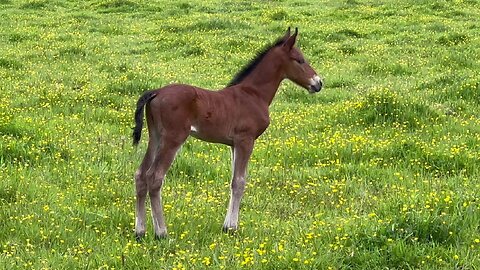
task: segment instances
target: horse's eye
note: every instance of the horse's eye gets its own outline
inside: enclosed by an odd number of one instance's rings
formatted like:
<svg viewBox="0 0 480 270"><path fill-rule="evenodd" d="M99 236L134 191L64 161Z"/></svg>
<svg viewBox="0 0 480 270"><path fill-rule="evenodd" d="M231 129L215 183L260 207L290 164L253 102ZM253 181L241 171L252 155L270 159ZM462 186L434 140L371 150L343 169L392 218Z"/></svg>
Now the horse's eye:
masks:
<svg viewBox="0 0 480 270"><path fill-rule="evenodd" d="M304 64L305 62L305 60L303 59L295 59L295 61L299 64Z"/></svg>

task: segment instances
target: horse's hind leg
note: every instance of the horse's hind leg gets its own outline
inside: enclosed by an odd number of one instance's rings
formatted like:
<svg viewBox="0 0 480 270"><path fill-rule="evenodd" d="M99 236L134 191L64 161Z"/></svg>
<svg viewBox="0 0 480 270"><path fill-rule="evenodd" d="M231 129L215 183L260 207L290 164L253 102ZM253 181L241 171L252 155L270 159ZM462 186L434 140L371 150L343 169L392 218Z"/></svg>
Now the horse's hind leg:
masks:
<svg viewBox="0 0 480 270"><path fill-rule="evenodd" d="M161 144L155 155L155 159L151 167L147 172L148 184L148 190L151 203L153 223L156 238L163 238L167 236L167 231L164 216L161 195L161 189L164 182L165 176L174 159L177 152L188 136L188 129L187 131L176 133L174 137L164 136L161 139Z"/></svg>
<svg viewBox="0 0 480 270"><path fill-rule="evenodd" d="M146 173L152 164L152 163L157 146L155 142L149 141L146 153L142 162L139 168L135 174L136 200L136 209L135 232L137 241L141 239L145 234L145 224L146 214L145 207L146 195L148 190L147 183Z"/></svg>

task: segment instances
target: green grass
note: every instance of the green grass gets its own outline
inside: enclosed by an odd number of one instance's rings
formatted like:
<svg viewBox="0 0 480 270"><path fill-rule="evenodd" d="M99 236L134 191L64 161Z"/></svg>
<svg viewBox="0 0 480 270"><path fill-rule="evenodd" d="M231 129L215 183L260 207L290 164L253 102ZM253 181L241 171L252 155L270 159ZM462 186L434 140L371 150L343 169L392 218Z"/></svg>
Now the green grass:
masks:
<svg viewBox="0 0 480 270"><path fill-rule="evenodd" d="M50 0L18 1L0 0L0 269L153 269L251 268L260 269L474 269L480 268L480 135L480 65L477 58L480 53L480 4L476 1L301 1L130 1L124 0L70 1ZM134 173L145 151L145 137L137 150L130 145L134 106L141 92L177 81L220 90L258 50L282 35L288 26L300 27L299 45L312 65L325 79L325 90L313 96L288 81L283 83L271 108L271 126L258 140L249 167L248 187L242 203L240 232L232 236L220 232L229 197L230 155L228 147L188 139L169 172L163 194L169 238L155 241L150 221L144 242L134 242Z"/></svg>

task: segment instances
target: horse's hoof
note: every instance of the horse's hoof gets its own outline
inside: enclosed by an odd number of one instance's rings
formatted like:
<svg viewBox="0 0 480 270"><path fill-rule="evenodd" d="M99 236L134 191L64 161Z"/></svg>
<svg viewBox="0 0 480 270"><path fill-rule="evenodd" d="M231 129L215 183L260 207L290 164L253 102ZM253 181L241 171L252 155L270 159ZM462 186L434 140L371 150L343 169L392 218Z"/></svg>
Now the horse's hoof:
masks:
<svg viewBox="0 0 480 270"><path fill-rule="evenodd" d="M137 242L141 242L145 235L145 233L136 233L135 236L135 238Z"/></svg>
<svg viewBox="0 0 480 270"><path fill-rule="evenodd" d="M163 234L159 235L155 234L155 240L161 240L166 239L168 235L167 234Z"/></svg>
<svg viewBox="0 0 480 270"><path fill-rule="evenodd" d="M233 227L231 227L223 226L222 231L227 234L233 235L237 232L237 228Z"/></svg>

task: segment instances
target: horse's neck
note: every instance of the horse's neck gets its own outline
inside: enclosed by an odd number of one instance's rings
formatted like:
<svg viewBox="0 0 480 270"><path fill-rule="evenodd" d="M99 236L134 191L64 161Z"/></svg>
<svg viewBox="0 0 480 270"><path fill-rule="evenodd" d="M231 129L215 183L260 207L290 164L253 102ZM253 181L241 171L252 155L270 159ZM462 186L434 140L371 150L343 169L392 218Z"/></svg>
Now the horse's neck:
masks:
<svg viewBox="0 0 480 270"><path fill-rule="evenodd" d="M282 80L284 79L282 71L280 67L279 60L272 55L267 55L258 65L244 80L242 84L246 86L269 105L270 105L277 91Z"/></svg>

